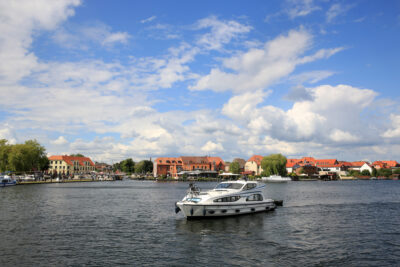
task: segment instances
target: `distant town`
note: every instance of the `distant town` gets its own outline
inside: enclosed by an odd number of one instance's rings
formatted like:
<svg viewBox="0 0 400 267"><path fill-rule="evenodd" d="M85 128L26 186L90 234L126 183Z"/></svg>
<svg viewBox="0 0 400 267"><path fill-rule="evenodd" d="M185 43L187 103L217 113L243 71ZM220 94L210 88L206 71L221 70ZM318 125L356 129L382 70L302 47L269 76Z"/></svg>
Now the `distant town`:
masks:
<svg viewBox="0 0 400 267"><path fill-rule="evenodd" d="M138 177L142 178L149 177L164 179L215 178L231 178L246 177L250 179L259 178L266 175L264 171L262 162L265 157L258 155L254 155L247 160L239 158L235 158L232 162L226 162L219 157L201 156L159 157L153 161L149 160L147 168L143 168L143 161L136 164L136 173L135 170L135 163L130 159L120 162L113 166L105 163L93 163L91 159L87 157L55 156L49 157L50 164L48 172L52 174L72 175L75 173L86 173L94 171L101 173L107 173L114 172L118 174L129 175L133 178ZM400 164L396 161L377 161L373 162L361 161L350 162L333 159L316 159L312 157L304 157L299 159L287 159L285 165L286 175L291 176L294 180L299 179L338 180L355 179L391 179L398 180L400 173Z"/></svg>
<svg viewBox="0 0 400 267"><path fill-rule="evenodd" d="M272 175L289 176L294 180L335 180L358 179L389 179L398 180L400 173L400 164L394 160L383 160L371 162L363 161L348 162L335 159L317 159L313 157L287 158L280 154L273 154L265 156L254 155L248 159L236 158L230 162L224 161L220 156L200 156L163 157L135 162L130 158L112 164L93 162L91 158L80 154L47 156L44 148L35 140L29 140L22 144L8 144L7 140L0 139L0 173L5 173L17 176L23 180L39 180L56 179L67 180L82 179L97 180L101 179L112 180L125 178L140 179L180 180L195 179L235 179L239 178L256 179Z"/></svg>

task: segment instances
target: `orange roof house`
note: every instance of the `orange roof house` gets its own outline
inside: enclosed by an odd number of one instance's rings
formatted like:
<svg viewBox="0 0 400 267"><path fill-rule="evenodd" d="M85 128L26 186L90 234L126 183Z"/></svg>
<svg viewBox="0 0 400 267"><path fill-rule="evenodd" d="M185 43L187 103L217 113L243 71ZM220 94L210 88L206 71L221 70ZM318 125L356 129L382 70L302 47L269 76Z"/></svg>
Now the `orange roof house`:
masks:
<svg viewBox="0 0 400 267"><path fill-rule="evenodd" d="M391 160L393 161L381 161L387 165L387 167L393 168L396 167L400 167L400 165L397 161Z"/></svg>
<svg viewBox="0 0 400 267"><path fill-rule="evenodd" d="M261 162L263 158L263 156L258 155L254 155L246 162L250 162L252 161L257 163L257 165L261 165Z"/></svg>
<svg viewBox="0 0 400 267"><path fill-rule="evenodd" d="M263 170L261 166L261 161L262 163L263 156L257 155L253 155L245 164L245 172L251 172L255 174L256 175L261 175L261 174Z"/></svg>
<svg viewBox="0 0 400 267"><path fill-rule="evenodd" d="M76 157L64 155L55 155L49 157L49 172L54 173L63 174L86 173L95 170L95 165L89 157Z"/></svg>
<svg viewBox="0 0 400 267"><path fill-rule="evenodd" d="M156 177L164 175L177 178L179 172L184 171L192 171L196 170L211 171L217 171L224 170L225 166L225 162L219 157L195 156L183 156L179 157L161 157L157 158L154 162L153 169L153 175Z"/></svg>

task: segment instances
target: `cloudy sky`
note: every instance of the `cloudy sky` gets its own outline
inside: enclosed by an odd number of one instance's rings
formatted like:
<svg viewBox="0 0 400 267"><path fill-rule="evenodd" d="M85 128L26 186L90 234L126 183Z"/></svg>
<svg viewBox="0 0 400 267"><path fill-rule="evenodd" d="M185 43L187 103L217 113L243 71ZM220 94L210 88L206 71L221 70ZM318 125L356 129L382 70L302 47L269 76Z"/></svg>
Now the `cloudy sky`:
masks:
<svg viewBox="0 0 400 267"><path fill-rule="evenodd" d="M11 144L35 138L52 154L82 153L97 161L114 162L130 157L137 160L160 156L205 155L220 156L227 161L237 157L247 159L254 154L282 153L290 158L306 156L344 160L400 160L400 1L322 1L304 0L272 1L172 1L31 0L21 1L0 0L0 138L7 138Z"/></svg>

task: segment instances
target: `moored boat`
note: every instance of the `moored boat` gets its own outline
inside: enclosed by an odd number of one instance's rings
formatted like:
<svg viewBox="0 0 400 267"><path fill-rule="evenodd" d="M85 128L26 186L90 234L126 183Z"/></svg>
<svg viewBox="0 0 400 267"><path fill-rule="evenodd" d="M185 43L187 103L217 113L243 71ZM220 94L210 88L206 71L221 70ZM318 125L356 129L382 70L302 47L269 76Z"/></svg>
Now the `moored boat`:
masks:
<svg viewBox="0 0 400 267"><path fill-rule="evenodd" d="M261 190L266 186L253 181L237 180L239 181L229 181L220 183L213 189L202 193L197 187L192 184L186 196L180 201L176 203L176 214L180 211L189 219L200 218L229 216L253 213L258 212L274 210L276 207L274 200L265 198Z"/></svg>
<svg viewBox="0 0 400 267"><path fill-rule="evenodd" d="M0 187L14 186L16 185L16 181L11 178L10 176L6 175L2 176L0 176Z"/></svg>
<svg viewBox="0 0 400 267"><path fill-rule="evenodd" d="M283 183L291 181L291 178L287 177L282 177L278 175L272 175L268 177L263 177L260 179L264 182L268 182Z"/></svg>

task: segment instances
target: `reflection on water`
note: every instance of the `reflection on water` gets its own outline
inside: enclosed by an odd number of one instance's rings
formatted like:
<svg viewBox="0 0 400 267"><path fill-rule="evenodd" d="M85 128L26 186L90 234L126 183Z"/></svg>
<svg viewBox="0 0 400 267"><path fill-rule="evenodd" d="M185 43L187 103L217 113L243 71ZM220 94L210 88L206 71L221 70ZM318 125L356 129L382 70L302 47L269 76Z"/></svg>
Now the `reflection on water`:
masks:
<svg viewBox="0 0 400 267"><path fill-rule="evenodd" d="M201 266L296 266L301 265L344 266L394 266L400 262L400 181L307 182L293 182L285 184L267 184L265 194L272 199L284 199L284 206L271 212L207 220L187 221L181 213L175 214L174 203L183 197L188 187L188 183L165 183L130 181L20 186L0 189L0 248L2 252L0 266L101 266L118 265L141 266L191 266L195 264ZM203 190L213 188L216 183L198 183Z"/></svg>
<svg viewBox="0 0 400 267"><path fill-rule="evenodd" d="M176 227L177 231L187 231L191 233L198 233L202 234L203 232L215 234L222 233L236 233L247 232L251 228L255 228L261 231L264 225L264 220L271 216L274 216L273 212L263 212L261 213L244 215L233 217L228 217L224 218L222 217L212 219L194 220L187 220L185 219L176 221Z"/></svg>

